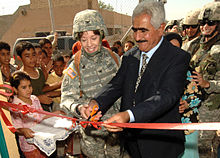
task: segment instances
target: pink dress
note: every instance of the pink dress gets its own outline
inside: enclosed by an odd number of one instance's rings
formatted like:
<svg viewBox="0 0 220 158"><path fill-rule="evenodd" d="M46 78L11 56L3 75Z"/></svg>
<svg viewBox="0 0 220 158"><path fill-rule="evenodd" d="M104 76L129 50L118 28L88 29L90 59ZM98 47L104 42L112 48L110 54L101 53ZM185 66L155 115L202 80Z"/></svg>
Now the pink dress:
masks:
<svg viewBox="0 0 220 158"><path fill-rule="evenodd" d="M45 115L36 113L28 113L24 115L22 113L18 112L13 112L11 111L12 122L15 128L28 128L32 127L41 121ZM16 96L15 95L12 103L15 104L19 104L19 103L23 105L27 105L29 107L37 109L43 110L40 103L39 99L36 96L32 95L31 94L32 105L25 103ZM19 143L22 151L25 152L29 152L34 150L37 149L35 146L27 143L24 136L19 135Z"/></svg>

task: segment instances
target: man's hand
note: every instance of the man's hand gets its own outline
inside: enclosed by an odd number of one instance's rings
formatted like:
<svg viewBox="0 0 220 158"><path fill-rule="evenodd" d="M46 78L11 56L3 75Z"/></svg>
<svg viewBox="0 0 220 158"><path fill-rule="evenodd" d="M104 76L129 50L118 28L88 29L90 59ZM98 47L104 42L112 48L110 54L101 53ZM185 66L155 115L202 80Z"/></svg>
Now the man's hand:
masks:
<svg viewBox="0 0 220 158"><path fill-rule="evenodd" d="M194 78L191 80L197 82L197 84L203 88L209 88L210 87L210 83L208 81L204 80L202 75L199 73L195 71L193 71L193 74L195 74L190 77Z"/></svg>
<svg viewBox="0 0 220 158"><path fill-rule="evenodd" d="M179 113L183 113L185 110L189 108L189 104L184 100L180 99L179 112Z"/></svg>
<svg viewBox="0 0 220 158"><path fill-rule="evenodd" d="M120 112L110 118L104 122L103 126L109 131L112 132L118 132L123 131L123 128L114 126L108 125L108 123L125 123L129 122L130 118L130 117L127 111L123 112Z"/></svg>

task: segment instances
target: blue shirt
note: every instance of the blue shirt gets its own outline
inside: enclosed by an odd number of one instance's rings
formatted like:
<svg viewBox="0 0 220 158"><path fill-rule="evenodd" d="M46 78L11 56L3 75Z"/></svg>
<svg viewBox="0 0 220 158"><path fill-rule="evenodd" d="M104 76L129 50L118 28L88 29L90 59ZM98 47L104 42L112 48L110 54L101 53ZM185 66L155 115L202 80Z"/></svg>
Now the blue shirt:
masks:
<svg viewBox="0 0 220 158"><path fill-rule="evenodd" d="M141 52L141 55L139 69L139 74L141 69L142 63L143 62L142 59L143 54L145 54L149 57L146 59L146 63L148 63L155 52L161 44L163 40L163 37L162 37L158 44L153 48L151 50L147 52ZM130 118L130 122L134 122L135 120L134 116L131 110L127 110L128 113Z"/></svg>

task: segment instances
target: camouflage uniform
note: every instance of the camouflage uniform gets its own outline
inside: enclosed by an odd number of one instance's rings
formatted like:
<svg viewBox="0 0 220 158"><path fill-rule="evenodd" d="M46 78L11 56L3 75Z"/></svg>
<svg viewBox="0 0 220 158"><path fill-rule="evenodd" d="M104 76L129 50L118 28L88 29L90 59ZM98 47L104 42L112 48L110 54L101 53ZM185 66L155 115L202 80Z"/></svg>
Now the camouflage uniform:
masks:
<svg viewBox="0 0 220 158"><path fill-rule="evenodd" d="M199 16L200 11L198 8L197 10L191 11L188 13L187 14L183 21L182 27L184 28L186 25L198 25L198 14ZM199 26L198 26L197 31L194 36L195 37L191 37L189 38L186 34L186 39L184 41L182 45L182 49L185 50L186 50L187 46L186 44L190 41L192 41L189 39L193 39L197 37L198 35L199 37L199 33L200 31Z"/></svg>
<svg viewBox="0 0 220 158"><path fill-rule="evenodd" d="M204 42L204 36L199 37L193 40L190 44L187 49L193 53L196 53L192 57L190 64L191 67L202 74L204 79L210 83L210 87L203 89L205 98L199 110L200 122L220 122L220 111L219 107L220 103L220 33L218 32L215 36L206 42ZM219 142L218 137L216 137L216 131L200 131L199 145L200 155L201 158L206 157L216 157L217 149ZM199 20L203 20L203 16L205 16L210 20L220 21L220 2L214 2L204 6L204 7L199 16ZM218 23L217 26L218 28L220 26Z"/></svg>
<svg viewBox="0 0 220 158"><path fill-rule="evenodd" d="M80 79L78 74L73 60L70 64L66 71L63 81L61 90L62 94L61 99L61 107L68 113L76 117L81 117L76 111L76 106L80 104L86 104L99 92L101 88L109 82L116 73L118 69L118 66L112 57L107 49L101 46L101 40L100 43L100 47L97 53L93 56L89 56L82 47L82 52L79 65ZM100 131L92 127L89 127L85 129L81 127L80 130L81 138L80 140L81 150L86 156L94 158L94 157L98 158L113 157L115 158L122 157L118 138L118 134L112 134L103 128ZM79 38L77 33L90 30L99 30L106 35L107 31L101 16L97 11L91 10L86 10L81 12L80 12L75 16L73 29L74 29L73 33L75 38ZM119 111L119 102L117 102L108 111L102 118L102 120L106 120ZM82 91L84 95L80 96L80 91ZM119 55L117 57L118 61L120 61Z"/></svg>
<svg viewBox="0 0 220 158"><path fill-rule="evenodd" d="M201 36L199 36L194 39L190 41L186 42L182 48L184 50L190 53L191 57L192 56L196 53L194 52L197 52L200 46L200 44Z"/></svg>

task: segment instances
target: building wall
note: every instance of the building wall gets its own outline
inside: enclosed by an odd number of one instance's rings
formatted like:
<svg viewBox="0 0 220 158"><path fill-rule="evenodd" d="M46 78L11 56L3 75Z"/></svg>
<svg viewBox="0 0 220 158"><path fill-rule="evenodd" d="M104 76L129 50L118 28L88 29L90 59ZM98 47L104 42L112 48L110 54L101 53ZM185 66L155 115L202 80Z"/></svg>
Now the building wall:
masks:
<svg viewBox="0 0 220 158"><path fill-rule="evenodd" d="M35 36L35 32L43 31L47 32L52 30L50 17L48 5L48 0L31 0L30 5L24 6L19 7L17 11L13 15L9 16L4 16L0 17L0 25L4 27L0 32L0 39L7 42L12 46L17 38L26 37L31 37ZM127 30L131 24L131 17L129 16L106 10L99 9L98 4L98 0L52 0L53 6L54 20L55 26L55 30L65 30L71 34L72 32L72 27L73 19L76 13L80 11L84 10L88 8L99 10L103 17L106 24L110 31L110 33L117 34L118 38L122 37ZM111 37L107 37L107 39L111 39Z"/></svg>

